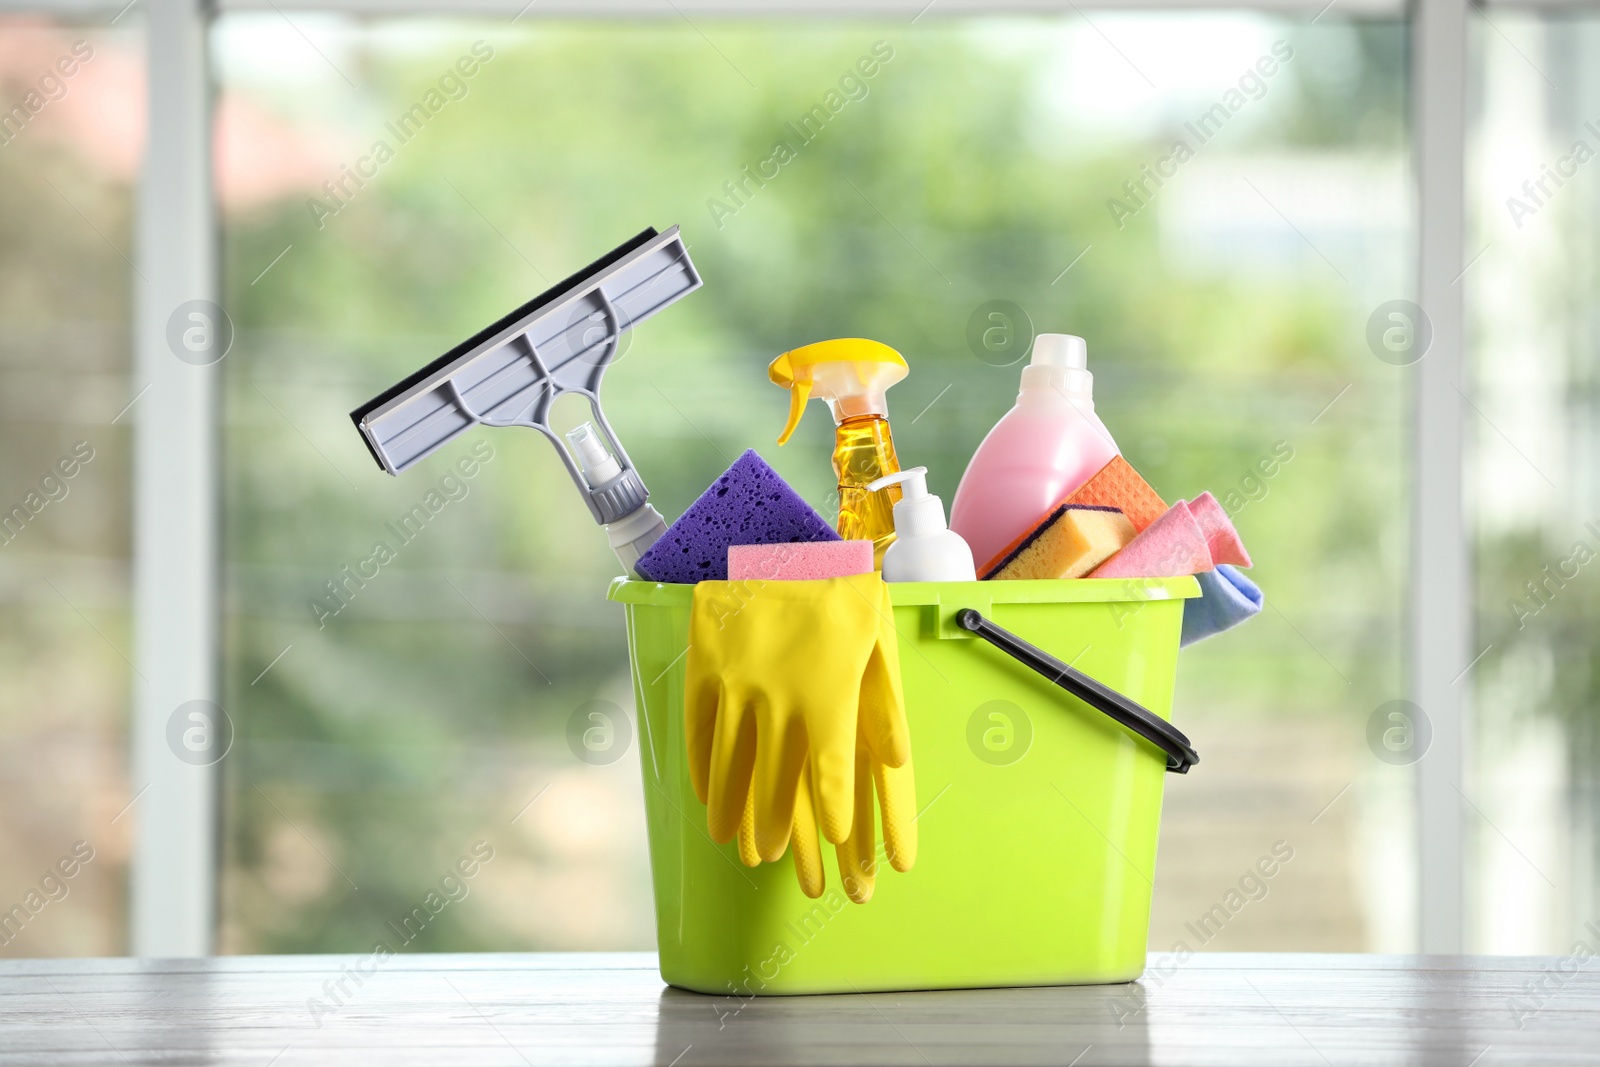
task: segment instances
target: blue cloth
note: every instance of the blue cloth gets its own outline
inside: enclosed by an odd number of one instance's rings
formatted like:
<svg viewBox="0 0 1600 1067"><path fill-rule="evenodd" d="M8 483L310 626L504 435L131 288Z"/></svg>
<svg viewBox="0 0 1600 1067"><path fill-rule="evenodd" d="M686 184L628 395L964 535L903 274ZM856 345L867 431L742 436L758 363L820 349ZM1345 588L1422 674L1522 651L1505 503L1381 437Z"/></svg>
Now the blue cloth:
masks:
<svg viewBox="0 0 1600 1067"><path fill-rule="evenodd" d="M1180 646L1185 646L1238 625L1261 611L1264 601L1263 592L1234 566L1220 563L1214 570L1196 574L1202 593L1201 597L1185 600Z"/></svg>

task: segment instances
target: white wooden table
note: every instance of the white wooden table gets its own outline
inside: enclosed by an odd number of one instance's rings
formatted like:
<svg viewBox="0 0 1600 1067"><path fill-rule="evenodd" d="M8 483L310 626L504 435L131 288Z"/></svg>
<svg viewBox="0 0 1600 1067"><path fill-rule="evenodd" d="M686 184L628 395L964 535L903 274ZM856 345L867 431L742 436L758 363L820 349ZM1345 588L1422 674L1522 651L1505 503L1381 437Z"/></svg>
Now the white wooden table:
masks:
<svg viewBox="0 0 1600 1067"><path fill-rule="evenodd" d="M726 1064L1213 1064L1220 1067L1369 1064L1445 1065L1600 1063L1600 970L1550 958L1481 958L1312 955L1198 955L1165 977L1151 973L1134 985L753 999L708 997L665 988L649 954L399 955L380 962L357 956L233 957L195 961L85 960L0 961L0 1064L218 1064L287 1067L309 1064L365 1065ZM1545 975L1542 993L1525 988Z"/></svg>

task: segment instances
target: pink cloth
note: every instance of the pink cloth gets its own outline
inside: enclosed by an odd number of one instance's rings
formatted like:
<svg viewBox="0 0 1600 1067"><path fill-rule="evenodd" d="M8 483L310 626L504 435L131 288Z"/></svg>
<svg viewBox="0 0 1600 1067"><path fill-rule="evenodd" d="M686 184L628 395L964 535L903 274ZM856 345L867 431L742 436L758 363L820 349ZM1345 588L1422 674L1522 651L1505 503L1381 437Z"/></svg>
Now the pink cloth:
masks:
<svg viewBox="0 0 1600 1067"><path fill-rule="evenodd" d="M1212 555L1204 531L1184 501L1180 500L1137 536L1119 552L1088 577L1097 578L1176 577L1213 569Z"/></svg>
<svg viewBox="0 0 1600 1067"><path fill-rule="evenodd" d="M728 548L728 580L811 580L871 573L874 569L873 542L866 540L750 545L733 545Z"/></svg>
<svg viewBox="0 0 1600 1067"><path fill-rule="evenodd" d="M1204 492L1192 502L1178 501L1119 552L1088 577L1097 578L1177 577L1213 570L1219 563L1250 567L1251 560L1227 514L1211 493Z"/></svg>
<svg viewBox="0 0 1600 1067"><path fill-rule="evenodd" d="M1229 564L1248 568L1252 566L1251 558L1222 506L1210 492L1205 492L1186 505L1189 511L1197 521L1210 550L1213 565Z"/></svg>

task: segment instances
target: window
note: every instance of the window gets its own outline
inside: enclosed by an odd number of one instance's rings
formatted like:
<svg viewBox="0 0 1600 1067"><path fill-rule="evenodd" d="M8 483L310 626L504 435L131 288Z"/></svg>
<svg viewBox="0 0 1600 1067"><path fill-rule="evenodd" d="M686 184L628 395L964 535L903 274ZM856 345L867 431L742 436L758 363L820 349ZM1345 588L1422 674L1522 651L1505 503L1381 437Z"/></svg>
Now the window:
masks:
<svg viewBox="0 0 1600 1067"><path fill-rule="evenodd" d="M1595 907L1596 604L1592 559L1600 546L1596 456L1596 365L1593 335L1595 181L1588 165L1600 143L1594 131L1600 87L1589 69L1600 39L1592 16L1498 15L1478 28L1476 44L1482 56L1482 104L1469 157L1474 191L1472 253L1483 252L1469 274L1476 387L1471 425L1478 596L1478 648L1484 656L1470 675L1478 707L1472 830L1477 851L1471 941L1481 951L1519 953L1564 951Z"/></svg>
<svg viewBox="0 0 1600 1067"><path fill-rule="evenodd" d="M130 591L130 408L137 394L130 375L129 340L133 287L132 191L144 147L138 102L143 87L142 34L131 17L113 27L0 15L0 406L0 575L6 606L0 628L0 806L8 813L0 848L0 910L10 913L0 931L0 956L103 955L126 952L126 870L130 841L127 704L133 684Z"/></svg>
<svg viewBox="0 0 1600 1067"><path fill-rule="evenodd" d="M968 0L868 6L761 4L736 17L714 4L505 5L472 18L421 5L219 3L219 12L70 5L80 24L5 15L0 88L22 95L81 37L96 56L0 148L7 500L25 496L81 438L95 453L9 544L5 784L19 826L0 852L16 896L61 840L96 842L71 905L98 919L31 930L12 952L361 951L481 841L495 857L415 942L416 949L645 947L654 931L635 753L602 763L576 755L567 733L597 701L632 710L620 613L601 598L616 565L537 434L477 431L397 480L376 472L345 413L638 229L680 223L707 287L636 333L606 381L606 410L669 517L751 444L823 510L831 487L822 419L775 448L786 397L764 380L771 356L802 341L857 333L894 343L914 369L890 400L899 447L948 501L972 448L1010 403L1020 358L967 340L998 306L1018 328L1086 335L1100 411L1128 457L1169 499L1215 491L1250 544L1270 606L1249 628L1184 652L1176 708L1206 762L1168 790L1150 944L1165 951L1280 842L1294 854L1206 948L1549 951L1593 905L1595 874L1585 538L1598 553L1587 337L1589 167L1588 17L1425 0L1417 9L1265 0L1257 13L1018 3L1005 15ZM167 759L169 726L190 699L219 702L233 742L217 760ZM191 301L216 299L194 327L229 339L225 359L174 362L162 326ZM149 45L151 179L136 183L144 46ZM432 492L426 524L398 522Z"/></svg>

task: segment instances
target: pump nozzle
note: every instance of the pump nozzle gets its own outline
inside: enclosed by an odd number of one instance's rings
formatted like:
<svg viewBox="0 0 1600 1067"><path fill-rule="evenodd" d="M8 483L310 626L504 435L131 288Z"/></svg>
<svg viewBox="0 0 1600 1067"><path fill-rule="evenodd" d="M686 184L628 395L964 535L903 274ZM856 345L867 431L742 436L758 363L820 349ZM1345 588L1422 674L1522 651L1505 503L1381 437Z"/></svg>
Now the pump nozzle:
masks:
<svg viewBox="0 0 1600 1067"><path fill-rule="evenodd" d="M777 442L781 446L790 438L804 413L806 401L814 394L826 401L837 424L850 416L866 414L887 415L885 391L907 375L909 367L897 351L879 342L860 338L846 338L815 343L781 354L769 365L769 377L774 383L789 389L791 401L787 423Z"/></svg>
<svg viewBox="0 0 1600 1067"><path fill-rule="evenodd" d="M927 497L926 480L927 468L920 466L888 474L870 483L865 487L870 491L879 491L892 485L899 484L905 486L902 501L913 501Z"/></svg>
<svg viewBox="0 0 1600 1067"><path fill-rule="evenodd" d="M868 484L865 488L874 492L896 485L902 485L903 498L894 504L893 510L896 534L898 538L927 536L947 529L943 505L939 497L929 494L926 485L927 468L918 466L886 475Z"/></svg>

